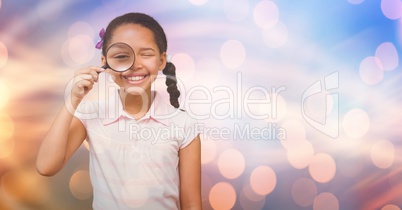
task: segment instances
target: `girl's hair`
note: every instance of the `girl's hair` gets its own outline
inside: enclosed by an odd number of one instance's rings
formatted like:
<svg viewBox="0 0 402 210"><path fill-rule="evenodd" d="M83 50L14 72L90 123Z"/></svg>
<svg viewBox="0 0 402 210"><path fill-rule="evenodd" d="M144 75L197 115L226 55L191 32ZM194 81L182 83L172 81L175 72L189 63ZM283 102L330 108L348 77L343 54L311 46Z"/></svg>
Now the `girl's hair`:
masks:
<svg viewBox="0 0 402 210"><path fill-rule="evenodd" d="M153 33L155 41L159 49L160 53L167 52L167 41L165 33L163 29L159 23L155 19L148 15L141 13L127 13L112 20L107 27L105 33L103 37L102 54L106 56L106 51L109 45L110 40L115 29L122 25L129 24L137 24L149 29ZM176 108L180 107L179 106L178 98L180 97L180 92L177 87L177 81L175 71L176 69L173 63L167 62L165 67L162 72L166 75L166 80L167 90L170 96L170 104Z"/></svg>

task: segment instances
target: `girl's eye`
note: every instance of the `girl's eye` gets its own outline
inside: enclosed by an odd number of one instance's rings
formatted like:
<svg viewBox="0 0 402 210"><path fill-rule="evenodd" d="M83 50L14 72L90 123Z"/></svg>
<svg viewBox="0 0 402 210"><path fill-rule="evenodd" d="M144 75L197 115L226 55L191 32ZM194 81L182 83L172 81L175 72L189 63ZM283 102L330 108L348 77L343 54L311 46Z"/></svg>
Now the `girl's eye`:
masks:
<svg viewBox="0 0 402 210"><path fill-rule="evenodd" d="M117 54L119 55L115 55L111 58L117 61L124 62L127 60L131 59L131 56L130 55L122 54Z"/></svg>
<svg viewBox="0 0 402 210"><path fill-rule="evenodd" d="M114 57L114 58L119 59L124 59L130 57L126 55L117 55L115 56Z"/></svg>
<svg viewBox="0 0 402 210"><path fill-rule="evenodd" d="M146 57L151 56L152 56L152 54L142 54L142 56L148 56Z"/></svg>

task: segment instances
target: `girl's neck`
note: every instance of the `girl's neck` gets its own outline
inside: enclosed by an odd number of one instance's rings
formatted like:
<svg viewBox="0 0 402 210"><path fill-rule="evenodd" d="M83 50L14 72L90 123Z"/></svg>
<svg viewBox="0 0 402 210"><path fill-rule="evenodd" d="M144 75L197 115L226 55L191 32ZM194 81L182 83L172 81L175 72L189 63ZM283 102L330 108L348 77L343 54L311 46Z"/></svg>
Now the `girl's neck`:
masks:
<svg viewBox="0 0 402 210"><path fill-rule="evenodd" d="M131 94L122 89L119 90L119 94L123 107L123 109L136 120L140 119L141 118L147 113L152 103L153 99L153 97L150 90L147 90L141 93Z"/></svg>

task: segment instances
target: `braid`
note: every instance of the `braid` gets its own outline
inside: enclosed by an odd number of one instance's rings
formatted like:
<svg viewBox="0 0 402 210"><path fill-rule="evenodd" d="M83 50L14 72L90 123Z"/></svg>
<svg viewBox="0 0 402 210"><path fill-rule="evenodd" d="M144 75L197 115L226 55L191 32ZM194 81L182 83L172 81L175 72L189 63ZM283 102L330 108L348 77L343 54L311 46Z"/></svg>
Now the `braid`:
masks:
<svg viewBox="0 0 402 210"><path fill-rule="evenodd" d="M180 92L177 87L177 80L175 72L176 69L173 63L167 61L166 66L163 70L163 74L166 75L166 80L165 84L167 85L167 90L170 96L170 101L171 105L178 109L179 105L178 99L180 95Z"/></svg>

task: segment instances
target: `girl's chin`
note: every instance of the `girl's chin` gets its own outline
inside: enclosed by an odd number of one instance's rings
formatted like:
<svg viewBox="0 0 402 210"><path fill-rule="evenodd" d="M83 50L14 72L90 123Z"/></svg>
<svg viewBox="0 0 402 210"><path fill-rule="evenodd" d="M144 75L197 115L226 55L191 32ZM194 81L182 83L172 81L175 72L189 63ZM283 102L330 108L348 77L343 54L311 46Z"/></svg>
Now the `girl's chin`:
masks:
<svg viewBox="0 0 402 210"><path fill-rule="evenodd" d="M142 95L142 94L150 92L150 87L146 86L140 86L129 84L125 84L122 86L120 86L122 90L128 94L133 95Z"/></svg>
<svg viewBox="0 0 402 210"><path fill-rule="evenodd" d="M146 89L142 88L143 87L133 86L125 86L123 89L125 90L123 91L131 95L139 95L143 94L147 92Z"/></svg>

